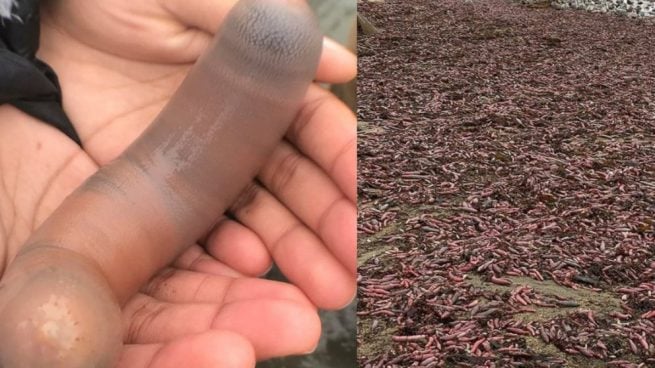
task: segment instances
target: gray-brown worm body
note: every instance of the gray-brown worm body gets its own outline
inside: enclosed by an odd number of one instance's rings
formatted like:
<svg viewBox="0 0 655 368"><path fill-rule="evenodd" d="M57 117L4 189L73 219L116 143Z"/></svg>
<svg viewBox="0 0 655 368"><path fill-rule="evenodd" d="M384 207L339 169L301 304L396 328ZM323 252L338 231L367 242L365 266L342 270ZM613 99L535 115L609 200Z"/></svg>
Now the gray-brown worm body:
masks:
<svg viewBox="0 0 655 368"><path fill-rule="evenodd" d="M25 244L8 269L0 286L0 368L33 367L111 367L120 353L122 338L120 307L157 270L169 263L185 248L201 237L247 186L285 132L299 110L304 95L315 74L320 55L322 38L312 14L303 1L279 0L242 0L230 12L210 48L198 61L171 100L149 128L116 160L102 168L66 199Z"/></svg>

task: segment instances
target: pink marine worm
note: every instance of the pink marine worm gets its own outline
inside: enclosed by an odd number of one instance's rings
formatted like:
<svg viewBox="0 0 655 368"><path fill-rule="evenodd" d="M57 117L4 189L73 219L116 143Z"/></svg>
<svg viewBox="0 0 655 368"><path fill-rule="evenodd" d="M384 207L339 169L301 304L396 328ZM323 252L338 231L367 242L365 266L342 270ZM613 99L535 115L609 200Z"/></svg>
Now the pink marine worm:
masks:
<svg viewBox="0 0 655 368"><path fill-rule="evenodd" d="M302 0L241 0L230 12L209 48L193 67L173 97L151 125L120 157L103 167L67 198L61 205L36 231L12 260L0 283L0 368L41 368L112 367L120 356L123 334L120 308L155 272L168 264L188 246L198 240L243 192L276 146L301 108L302 100L315 75L322 48L322 37L312 12Z"/></svg>

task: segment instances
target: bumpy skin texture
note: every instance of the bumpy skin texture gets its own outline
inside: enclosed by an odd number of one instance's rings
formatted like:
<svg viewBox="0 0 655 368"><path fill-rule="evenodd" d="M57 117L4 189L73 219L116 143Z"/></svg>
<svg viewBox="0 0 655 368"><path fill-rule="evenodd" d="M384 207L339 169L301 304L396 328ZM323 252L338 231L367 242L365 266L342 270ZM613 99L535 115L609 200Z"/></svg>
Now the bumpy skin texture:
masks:
<svg viewBox="0 0 655 368"><path fill-rule="evenodd" d="M242 0L232 10L207 52L200 58L176 93L148 130L117 159L100 170L71 195L29 239L7 271L0 286L0 368L43 367L111 367L117 358L122 344L120 305L157 271L205 233L252 179L297 114L303 97L314 76L320 55L322 37L309 8L301 0Z"/></svg>

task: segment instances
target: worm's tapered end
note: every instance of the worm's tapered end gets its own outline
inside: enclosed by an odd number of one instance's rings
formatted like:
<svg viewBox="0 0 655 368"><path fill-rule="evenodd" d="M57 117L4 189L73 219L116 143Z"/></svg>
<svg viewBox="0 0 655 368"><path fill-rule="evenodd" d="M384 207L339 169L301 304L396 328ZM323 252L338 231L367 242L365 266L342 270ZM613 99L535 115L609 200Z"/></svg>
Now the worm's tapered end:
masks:
<svg viewBox="0 0 655 368"><path fill-rule="evenodd" d="M234 69L245 70L251 73L263 73L256 78L271 79L269 78L312 80L316 71L322 48L322 35L316 18L308 5L303 1L279 0L242 0L235 5L226 19L217 37L217 43L221 46L215 51L238 57L234 62Z"/></svg>
<svg viewBox="0 0 655 368"><path fill-rule="evenodd" d="M122 326L120 309L113 297L110 289L96 270L72 252L59 249L39 249L19 256L11 266L0 287L0 365L3 368L112 368L116 362L122 348Z"/></svg>

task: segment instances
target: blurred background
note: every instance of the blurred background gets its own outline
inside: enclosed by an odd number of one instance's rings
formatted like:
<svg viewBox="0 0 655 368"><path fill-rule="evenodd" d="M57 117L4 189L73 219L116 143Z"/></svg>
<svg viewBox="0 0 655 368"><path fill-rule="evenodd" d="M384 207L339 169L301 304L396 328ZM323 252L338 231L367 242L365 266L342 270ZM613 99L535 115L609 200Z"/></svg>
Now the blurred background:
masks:
<svg viewBox="0 0 655 368"><path fill-rule="evenodd" d="M356 368L356 301L353 301L348 307L343 310L335 312L329 311L320 311L322 323L322 334L317 350L312 354L304 356L297 356L275 359L258 363L256 368ZM323 32L330 37L354 50L356 46L356 0L308 0L318 17ZM327 86L354 110L356 104L355 81L347 84ZM270 279L284 281L284 277L275 266L266 277Z"/></svg>
<svg viewBox="0 0 655 368"><path fill-rule="evenodd" d="M310 0L308 1L318 16L322 31L328 36L346 46L355 52L356 48L356 0ZM333 92L355 111L356 107L356 81L351 81L353 82L341 85L335 85L331 88Z"/></svg>

